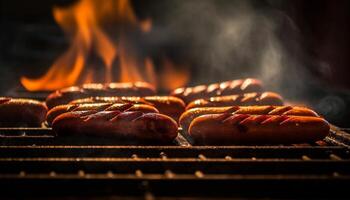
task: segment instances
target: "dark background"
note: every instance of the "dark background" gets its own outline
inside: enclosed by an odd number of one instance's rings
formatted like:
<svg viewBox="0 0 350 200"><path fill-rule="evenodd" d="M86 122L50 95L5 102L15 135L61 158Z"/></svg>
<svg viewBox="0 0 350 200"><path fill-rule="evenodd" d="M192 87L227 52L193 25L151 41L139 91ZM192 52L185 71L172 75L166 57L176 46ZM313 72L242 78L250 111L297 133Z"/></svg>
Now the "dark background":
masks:
<svg viewBox="0 0 350 200"><path fill-rule="evenodd" d="M287 17L285 21L291 20L297 33L291 36L289 29L282 28L278 34L282 41L289 41L285 44L293 43L295 38L303 51L303 56L297 56L307 64L302 67L312 76L312 80L307 78L295 81L304 84L303 92L289 92L285 89L293 85L293 77L288 79L288 72L283 75L286 80L283 86L273 88L291 100L305 103L313 107L333 123L345 127L350 127L350 92L349 63L350 41L349 37L350 1L344 0L278 0L262 1L249 1L256 12L265 11L281 13ZM19 86L19 77L23 75L36 78L46 72L48 66L66 49L68 44L62 32L55 22L52 16L52 6L57 5L68 5L75 1L67 0L10 0L0 0L0 94L5 94L10 90ZM146 0L136 1L131 1L139 18L152 18L156 28L152 33L145 38L144 46L157 61L160 55L166 55L180 62L191 63L192 79L190 84L204 83L208 81L218 81L236 78L243 76L255 76L254 66L249 67L241 74L221 76L214 71L208 71L208 77L202 75L196 78L196 74L206 74L202 67L203 64L195 53L204 48L205 44L194 43L192 38L184 33L183 29L188 29L192 27L178 27L174 30L169 31L166 38L158 35L159 30L170 30L162 27L169 27L169 18L173 22L183 17L181 13L173 14L178 5L190 1L168 0ZM219 11L230 10L230 6L235 7L233 1L225 0L215 0L215 4ZM204 8L198 7L187 21L195 20L201 17L201 12L207 12ZM290 55L299 54L298 50L289 47ZM211 23L201 22L200 26L206 27L210 30ZM202 1L192 0L192 6ZM215 34L214 30L211 34Z"/></svg>

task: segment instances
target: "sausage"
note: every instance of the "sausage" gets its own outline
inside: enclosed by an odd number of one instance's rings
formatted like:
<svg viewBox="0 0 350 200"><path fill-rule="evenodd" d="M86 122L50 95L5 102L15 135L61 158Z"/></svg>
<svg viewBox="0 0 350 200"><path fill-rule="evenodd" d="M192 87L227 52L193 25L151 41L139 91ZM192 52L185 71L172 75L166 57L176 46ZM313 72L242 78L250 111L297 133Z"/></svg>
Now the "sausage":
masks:
<svg viewBox="0 0 350 200"><path fill-rule="evenodd" d="M77 98L84 98L88 96L84 91L83 89L77 86L71 86L73 87L64 88L60 90L57 90L50 94L48 96L46 99L46 104L49 109L50 109L58 105L62 105L67 103Z"/></svg>
<svg viewBox="0 0 350 200"><path fill-rule="evenodd" d="M167 144L173 142L177 136L178 127L176 122L171 118L165 115L157 113L143 113L139 111L99 111L101 112L93 111L75 111L73 112L68 112L60 115L54 120L52 126L55 133L59 136L89 136L110 137L121 140L137 143L148 143Z"/></svg>
<svg viewBox="0 0 350 200"><path fill-rule="evenodd" d="M76 99L68 103L71 104L83 104L100 103L122 103L126 102L122 100L122 97L106 97L96 96L94 97L90 97L86 98Z"/></svg>
<svg viewBox="0 0 350 200"><path fill-rule="evenodd" d="M58 105L66 104L76 99L85 98L95 96L146 96L155 95L156 92L154 87L148 83L142 82L135 82L133 83L111 83L105 84L95 83L85 84L81 86L74 86L55 91L48 96L46 100L46 104L50 109Z"/></svg>
<svg viewBox="0 0 350 200"><path fill-rule="evenodd" d="M0 126L3 127L40 127L45 120L46 115L47 111L47 107L42 102L30 99L21 99L6 97L0 97Z"/></svg>
<svg viewBox="0 0 350 200"><path fill-rule="evenodd" d="M220 114L224 113L241 114L267 115L282 115L305 116L311 116L318 117L318 114L314 111L305 107L291 106L232 106L228 107L206 107L196 108L190 109L183 113L179 119L179 123L183 130L186 135L191 122L197 117L202 115L211 114Z"/></svg>
<svg viewBox="0 0 350 200"><path fill-rule="evenodd" d="M283 105L283 101L282 97L278 94L273 92L265 92L261 93L249 93L237 95L222 96L218 97L213 97L206 99L198 99L189 103L185 109L189 109L197 107L213 107L234 106L240 106L261 105L272 105L279 106Z"/></svg>
<svg viewBox="0 0 350 200"><path fill-rule="evenodd" d="M185 103L180 99L176 97L170 96L147 96L145 97L93 97L82 99L75 100L69 103L72 103L70 104L92 103L106 102L111 103L124 103L141 104L145 104L153 106L158 109L160 113L167 115L171 117L176 121L178 121L178 120L181 115L185 110Z"/></svg>
<svg viewBox="0 0 350 200"><path fill-rule="evenodd" d="M186 104L194 100L198 99L207 98L215 96L223 96L236 94L240 94L252 92L262 92L262 82L256 79L248 78L246 79L241 79L229 81L207 85L200 85L193 87L178 88L173 91L170 95L181 98Z"/></svg>
<svg viewBox="0 0 350 200"><path fill-rule="evenodd" d="M160 113L157 109L152 106L143 104L137 104L121 103L117 104L109 103L89 103L87 104L70 104L60 105L55 107L48 111L46 118L48 125L51 125L54 119L58 116L64 113L75 111L117 111L115 110L122 111L139 111L145 113Z"/></svg>
<svg viewBox="0 0 350 200"><path fill-rule="evenodd" d="M321 140L329 134L330 127L327 121L320 117L300 116L259 115L239 114L224 113L226 114L210 114L200 116L194 119L190 125L189 134L195 144L203 145L212 144L218 145L245 144L292 144L314 142Z"/></svg>

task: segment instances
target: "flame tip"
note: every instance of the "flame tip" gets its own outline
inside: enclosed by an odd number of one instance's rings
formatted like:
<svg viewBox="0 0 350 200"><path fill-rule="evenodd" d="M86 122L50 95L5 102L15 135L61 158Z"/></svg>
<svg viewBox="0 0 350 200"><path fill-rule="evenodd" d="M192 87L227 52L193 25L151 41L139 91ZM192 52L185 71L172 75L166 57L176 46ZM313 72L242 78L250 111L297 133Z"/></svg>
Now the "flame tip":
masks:
<svg viewBox="0 0 350 200"><path fill-rule="evenodd" d="M92 83L96 81L111 83L117 78L113 76L115 61L118 61L118 67L120 75L119 82L129 82L146 81L155 86L160 85L164 86L168 89L173 89L187 83L189 76L188 71L183 69L176 69L175 64L166 59L163 64L164 68L163 73L157 77L153 61L150 57L143 57L142 54L138 53L139 49L128 36L125 29L130 27L132 31L138 31L142 33L146 33L151 31L153 23L151 19L147 18L142 21L138 19L133 10L129 0L104 0L103 2L98 0L80 0L67 7L54 6L52 12L54 18L66 34L70 41L70 45L66 52L59 56L44 75L39 78L34 79L23 76L20 79L21 84L29 91L45 90L54 90L82 83ZM105 67L104 80L100 80L96 75L96 70L92 64L87 62L91 54L95 55L101 59ZM117 27L119 31L117 39L113 40L103 28L107 23L119 23Z"/></svg>

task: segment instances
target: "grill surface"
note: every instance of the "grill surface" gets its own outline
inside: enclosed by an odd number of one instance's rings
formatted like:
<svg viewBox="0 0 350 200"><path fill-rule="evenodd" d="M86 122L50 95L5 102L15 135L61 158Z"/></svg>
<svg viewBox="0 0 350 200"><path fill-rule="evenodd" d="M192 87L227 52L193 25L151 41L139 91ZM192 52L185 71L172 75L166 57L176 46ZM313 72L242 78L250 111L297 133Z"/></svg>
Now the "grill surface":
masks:
<svg viewBox="0 0 350 200"><path fill-rule="evenodd" d="M114 141L93 138L81 140L74 138L56 138L52 134L50 129L9 129L4 128L0 129L1 136L0 155L0 185L3 190L2 194L10 197L31 195L35 197L70 196L79 194L79 196L106 195L128 196L148 198L169 196L204 197L241 197L256 198L261 196L274 198L315 197L329 198L340 197L347 193L350 176L350 162L349 135L333 127L331 133L322 143L284 146L191 146L180 136L174 145L166 146L119 146L113 145Z"/></svg>

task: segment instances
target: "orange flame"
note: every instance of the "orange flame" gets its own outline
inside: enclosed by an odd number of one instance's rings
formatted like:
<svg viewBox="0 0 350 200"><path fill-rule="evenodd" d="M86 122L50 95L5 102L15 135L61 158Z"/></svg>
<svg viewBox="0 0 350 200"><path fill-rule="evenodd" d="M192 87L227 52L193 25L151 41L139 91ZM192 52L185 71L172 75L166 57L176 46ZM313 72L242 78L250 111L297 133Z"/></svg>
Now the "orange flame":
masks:
<svg viewBox="0 0 350 200"><path fill-rule="evenodd" d="M80 0L71 6L66 8L53 8L53 14L56 21L64 31L70 41L70 45L67 51L59 57L42 77L35 79L25 77L21 77L21 83L28 91L47 90L53 90L77 84L97 81L102 82L111 82L117 79L122 82L147 81L154 84L158 82L166 84L171 88L185 84L188 78L184 77L171 77L174 75L187 76L186 74L175 70L173 65L165 64L164 74L161 81L156 80L153 61L148 57L142 57L136 50L137 48L128 37L128 33L132 31L143 33L151 32L152 22L149 18L143 21L139 21L134 13L129 0ZM96 69L92 68L92 64L87 61L91 55L95 55L101 59L104 66L104 80L99 80L96 76ZM118 38L110 38L103 28L110 28L113 24L113 30L118 29L117 34L112 34ZM114 71L113 67L119 67L119 76L113 76Z"/></svg>
<svg viewBox="0 0 350 200"><path fill-rule="evenodd" d="M159 85L162 85L164 89L169 90L173 90L179 87L181 87L185 85L189 80L190 76L190 74L188 66L178 66L176 65L168 59L164 59L163 62L163 70L160 74L159 81Z"/></svg>

